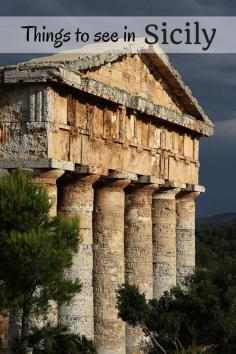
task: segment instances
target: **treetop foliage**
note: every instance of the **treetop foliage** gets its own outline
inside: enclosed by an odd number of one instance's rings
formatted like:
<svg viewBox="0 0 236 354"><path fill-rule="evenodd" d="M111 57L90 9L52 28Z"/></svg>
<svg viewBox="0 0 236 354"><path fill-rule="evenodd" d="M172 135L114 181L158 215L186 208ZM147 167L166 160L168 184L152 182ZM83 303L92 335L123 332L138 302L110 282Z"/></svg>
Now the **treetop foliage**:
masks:
<svg viewBox="0 0 236 354"><path fill-rule="evenodd" d="M236 228L233 224L212 229L200 230L197 233L197 268L194 274L186 279L184 287L175 287L158 299L147 300L135 285L125 284L120 287L117 296L119 317L132 326L140 325L144 332L150 339L148 350L149 354L169 353L196 354L205 352L219 354L225 353L230 354L236 354Z"/></svg>
<svg viewBox="0 0 236 354"><path fill-rule="evenodd" d="M3 314L7 312L20 313L22 317L21 340L21 353L27 353L27 343L31 318L48 315L50 307L50 300L55 300L59 304L70 301L76 292L81 291L82 285L79 279L70 279L65 277L65 270L71 267L74 255L77 251L80 243L79 219L75 217L67 220L62 214L50 219L49 212L51 205L47 192L43 187L33 181L26 173L18 171L10 175L0 178L0 312Z"/></svg>
<svg viewBox="0 0 236 354"><path fill-rule="evenodd" d="M33 354L97 354L97 352L93 342L89 340L84 336L75 335L69 331L66 327L58 325L59 326L51 326L50 324L46 324L45 326L39 329L34 327L32 333L29 337L29 346L33 348Z"/></svg>
<svg viewBox="0 0 236 354"><path fill-rule="evenodd" d="M0 226L1 230L6 232L13 231L26 232L37 229L38 226L42 227L47 225L49 219L48 215L51 205L46 190L40 185L33 182L28 174L20 171L14 171L11 175L7 175L0 178Z"/></svg>

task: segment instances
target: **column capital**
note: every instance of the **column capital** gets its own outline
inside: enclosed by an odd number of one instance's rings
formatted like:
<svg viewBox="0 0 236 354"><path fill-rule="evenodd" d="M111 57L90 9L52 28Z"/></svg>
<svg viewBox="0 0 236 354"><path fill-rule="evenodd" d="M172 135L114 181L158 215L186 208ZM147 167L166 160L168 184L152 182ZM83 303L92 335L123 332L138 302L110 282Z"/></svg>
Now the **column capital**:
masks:
<svg viewBox="0 0 236 354"><path fill-rule="evenodd" d="M77 180L78 182L83 181L83 182L93 184L99 180L101 176L97 174L89 174L87 175L81 175L77 176Z"/></svg>
<svg viewBox="0 0 236 354"><path fill-rule="evenodd" d="M47 191L49 198L51 202L51 208L49 214L51 217L55 217L57 214L57 179L63 175L65 171L64 170L56 169L49 169L51 170L45 169L34 169L33 172L34 181L37 183L41 184Z"/></svg>
<svg viewBox="0 0 236 354"><path fill-rule="evenodd" d="M127 179L123 179L107 178L101 178L95 185L95 189L103 189L105 188L113 190L122 190L127 187L130 183L131 181Z"/></svg>
<svg viewBox="0 0 236 354"><path fill-rule="evenodd" d="M156 191L158 190L159 186L158 184L148 183L149 184L139 183L132 183L127 187L126 191L128 194L131 193L136 193L134 192L141 193L145 193L152 194Z"/></svg>
<svg viewBox="0 0 236 354"><path fill-rule="evenodd" d="M34 169L33 172L33 177L34 177L36 181L41 182L45 184L49 184L56 183L57 179L61 177L64 173L66 171L59 169L49 169L51 170L43 169Z"/></svg>
<svg viewBox="0 0 236 354"><path fill-rule="evenodd" d="M81 182L83 184L93 184L99 180L101 176L100 174L81 173L67 172L66 172L63 177L61 181L61 185L62 183L64 187L66 183L67 184L68 184L76 186L78 183L80 186Z"/></svg>
<svg viewBox="0 0 236 354"><path fill-rule="evenodd" d="M55 181L64 174L65 170L61 169L49 169L35 168L36 169L29 168L22 168L18 169L12 168L7 170L9 174L11 174L18 170L23 171L36 180L38 180L37 181L42 179L44 183L49 183L55 180Z"/></svg>
<svg viewBox="0 0 236 354"><path fill-rule="evenodd" d="M137 174L128 172L114 171L110 171L108 175L103 177L105 178L103 179L124 179L133 181L137 181L138 179Z"/></svg>
<svg viewBox="0 0 236 354"><path fill-rule="evenodd" d="M183 191L179 191L181 192L177 195L177 202L180 201L184 200L185 201L194 201L200 194L200 192L186 191L187 190Z"/></svg>
<svg viewBox="0 0 236 354"><path fill-rule="evenodd" d="M161 189L157 191L158 192L153 195L153 199L161 199L174 200L176 196L181 190L180 188L170 188L168 189Z"/></svg>

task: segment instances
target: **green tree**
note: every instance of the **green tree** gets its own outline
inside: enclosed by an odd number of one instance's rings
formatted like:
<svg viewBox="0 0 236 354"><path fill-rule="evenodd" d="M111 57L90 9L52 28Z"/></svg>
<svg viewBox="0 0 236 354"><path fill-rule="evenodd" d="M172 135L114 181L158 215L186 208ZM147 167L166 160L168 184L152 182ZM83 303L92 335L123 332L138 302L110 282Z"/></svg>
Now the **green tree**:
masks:
<svg viewBox="0 0 236 354"><path fill-rule="evenodd" d="M216 353L223 353L234 354L236 350L236 263L233 259L226 261L213 269L199 269L186 282L186 287L183 289L176 287L165 293L159 300L155 299L147 301L144 295L140 293L137 287L126 284L121 287L118 292L118 305L119 317L133 326L140 325L146 334L150 337L152 346L149 349L149 353L176 353L182 350L191 353L206 352L207 350Z"/></svg>
<svg viewBox="0 0 236 354"><path fill-rule="evenodd" d="M236 225L223 225L221 226L208 228L206 229L198 229L196 235L196 252L197 250L196 258L196 262L198 267L213 268L227 259L236 257Z"/></svg>
<svg viewBox="0 0 236 354"><path fill-rule="evenodd" d="M197 267L195 274L186 281L186 285L184 289L176 287L167 292L158 300L147 301L144 295L140 293L137 287L126 284L119 289L118 296L118 304L119 316L132 326L140 325L150 339L149 354L163 353L196 354L209 352L220 354L224 353L231 354L236 354L236 229L236 225L219 225L214 227L198 228L196 236L197 255L196 259Z"/></svg>
<svg viewBox="0 0 236 354"><path fill-rule="evenodd" d="M51 326L47 324L47 325L40 329L34 328L32 333L29 337L29 344L32 349L33 347L33 354L97 354L97 352L93 342L85 337L74 334L69 332L67 328L63 326Z"/></svg>
<svg viewBox="0 0 236 354"><path fill-rule="evenodd" d="M47 192L43 187L33 182L29 176L21 171L13 174L0 178L0 311L4 312L19 313L21 317L21 331L19 347L19 353L27 353L30 324L30 319L47 315L50 309L49 300L55 300L59 304L70 301L74 294L82 289L79 279L73 280L65 279L64 270L72 265L73 254L77 251L79 244L79 222L76 218L68 220L61 215L54 218L49 218L49 212L51 205Z"/></svg>

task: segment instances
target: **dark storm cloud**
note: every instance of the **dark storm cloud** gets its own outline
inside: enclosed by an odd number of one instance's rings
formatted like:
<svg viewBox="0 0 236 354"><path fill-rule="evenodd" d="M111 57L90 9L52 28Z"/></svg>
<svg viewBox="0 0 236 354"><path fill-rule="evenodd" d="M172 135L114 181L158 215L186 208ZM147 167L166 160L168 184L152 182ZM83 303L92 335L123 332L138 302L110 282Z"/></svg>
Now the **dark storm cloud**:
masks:
<svg viewBox="0 0 236 354"><path fill-rule="evenodd" d="M236 12L235 2L232 0L225 1L221 0L168 0L151 0L147 1L139 0L102 0L98 1L90 0L83 1L73 0L23 0L19 1L15 0L12 0L2 3L0 13L2 15L60 15L116 15L152 15L159 16L163 15L196 16L207 16L218 15L233 16Z"/></svg>
<svg viewBox="0 0 236 354"><path fill-rule="evenodd" d="M202 139L200 146L200 183L206 187L207 192L200 197L197 203L198 207L197 211L199 216L214 214L224 212L236 211L235 201L236 195L236 189L230 188L234 184L236 169L236 102L235 98L236 86L236 55L216 54L197 54L185 55L172 55L171 59L187 84L191 87L194 96L198 98L205 111L215 123L215 133L213 137L209 139Z"/></svg>
<svg viewBox="0 0 236 354"><path fill-rule="evenodd" d="M206 184L207 191L205 195L204 194L199 198L198 205L198 215L201 216L216 214L224 212L229 212L236 211L235 205L236 193L235 185L236 147L236 114L231 119L219 122L216 123L214 137L208 140L203 140L201 146L201 152L200 156L201 164L200 174L202 183Z"/></svg>
<svg viewBox="0 0 236 354"><path fill-rule="evenodd" d="M200 152L201 158L200 183L206 186L208 192L199 198L198 205L198 215L206 215L228 211L236 211L235 201L236 197L236 190L231 187L235 185L236 163L236 101L235 97L236 87L236 55L211 54L199 54L187 55L171 55L171 60L182 75L183 79L190 87L211 119L217 123L214 137L210 139L202 139ZM136 16L140 15L145 16L236 16L236 2L232 0L150 0L146 1L140 0L102 0L98 1L90 0L83 1L73 0L9 0L1 4L0 15L23 16L37 15L78 16L107 15ZM31 55L0 55L0 65L11 64L31 58Z"/></svg>
<svg viewBox="0 0 236 354"><path fill-rule="evenodd" d="M234 103L235 99L236 83L236 55L234 54L229 55L225 54L190 54L184 55L182 54L170 55L172 61L184 79L185 83L189 85L194 94L199 100L201 104L211 118L215 121L226 119L229 119L234 113L236 108Z"/></svg>

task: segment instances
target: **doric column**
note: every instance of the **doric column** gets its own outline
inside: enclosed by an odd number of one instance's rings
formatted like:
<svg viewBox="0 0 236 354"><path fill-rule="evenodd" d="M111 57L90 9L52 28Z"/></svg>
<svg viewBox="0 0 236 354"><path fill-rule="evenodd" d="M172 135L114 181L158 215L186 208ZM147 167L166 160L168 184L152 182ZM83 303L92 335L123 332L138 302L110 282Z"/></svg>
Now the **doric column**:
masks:
<svg viewBox="0 0 236 354"><path fill-rule="evenodd" d="M124 283L124 213L125 199L124 188L129 184L129 180L122 180L108 180L98 187L95 192L94 219L94 310L95 332L95 341L99 354L125 354L125 323L118 318L116 306L117 301L116 296L116 291L121 284Z"/></svg>
<svg viewBox="0 0 236 354"><path fill-rule="evenodd" d="M200 193L198 192L181 192L178 196L176 203L177 216L176 233L177 255L177 285L182 285L187 275L191 274L195 266L195 200Z"/></svg>
<svg viewBox="0 0 236 354"><path fill-rule="evenodd" d="M7 348L8 344L8 337L9 321L9 317L1 316L0 319L0 333L1 343L3 351Z"/></svg>
<svg viewBox="0 0 236 354"><path fill-rule="evenodd" d="M18 313L11 313L9 314L8 333L8 349L7 353L10 354L15 354L15 348L16 342L19 342L21 331L21 315Z"/></svg>
<svg viewBox="0 0 236 354"><path fill-rule="evenodd" d="M168 291L171 287L176 285L176 204L175 197L179 190L177 187L172 189L164 190L158 192L153 195L153 208L152 212L153 230L153 277L154 297L157 298L161 297L165 291Z"/></svg>
<svg viewBox="0 0 236 354"><path fill-rule="evenodd" d="M125 280L130 284L136 284L142 293L143 291L148 299L153 298L153 257L152 234L152 194L159 186L155 184L135 184L130 187L127 187L125 215ZM134 328L127 325L126 328L126 354L138 354L143 353L140 348L141 340L143 336L141 328Z"/></svg>
<svg viewBox="0 0 236 354"><path fill-rule="evenodd" d="M64 213L67 217L79 216L80 222L80 233L82 238L78 252L74 257L72 268L67 272L67 276L80 279L82 283L82 291L75 295L73 299L69 305L63 305L59 310L59 321L60 323L69 327L73 333L84 335L90 339L94 339L93 288L92 280L93 274L93 244L92 221L92 217L94 197L93 183L99 179L99 175L73 175L72 179L65 180L59 189L59 210Z"/></svg>
<svg viewBox="0 0 236 354"><path fill-rule="evenodd" d="M55 218L57 214L58 202L58 193L57 180L63 175L65 171L64 170L56 169L53 169L49 170L34 170L35 179L34 177L35 182L41 184L46 190L48 194L49 198L52 204L49 212L49 216L53 218L54 216ZM56 324L58 321L58 307L56 302L52 301L50 301L51 310L50 314L47 319L48 322L49 320L52 324ZM40 324L41 322L37 323Z"/></svg>
<svg viewBox="0 0 236 354"><path fill-rule="evenodd" d="M35 170L36 177L35 178L35 182L36 182L44 186L44 187L47 191L51 202L52 202L52 206L50 210L50 216L54 218L57 214L57 179L63 175L64 171L65 170L60 170L54 169L56 170Z"/></svg>

